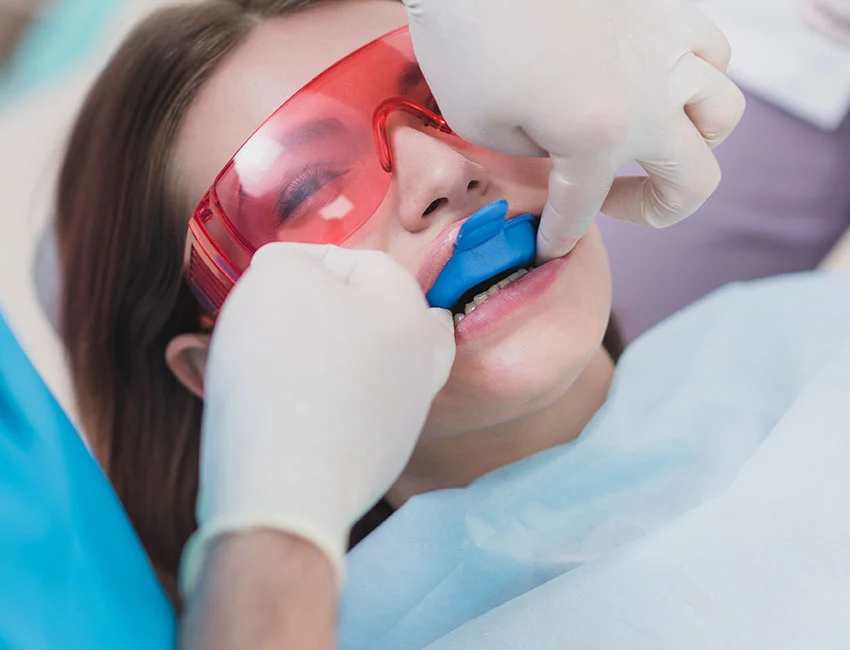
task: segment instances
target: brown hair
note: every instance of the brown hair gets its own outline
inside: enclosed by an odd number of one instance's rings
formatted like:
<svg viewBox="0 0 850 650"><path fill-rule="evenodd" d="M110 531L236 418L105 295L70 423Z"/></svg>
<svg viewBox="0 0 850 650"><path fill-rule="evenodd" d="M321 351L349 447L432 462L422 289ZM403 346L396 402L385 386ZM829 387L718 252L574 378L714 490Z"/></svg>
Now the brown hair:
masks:
<svg viewBox="0 0 850 650"><path fill-rule="evenodd" d="M234 50L263 18L296 12L329 0L229 0L166 8L151 16L131 33L90 91L73 130L58 184L56 226L64 284L61 331L68 355L83 425L166 588L172 593L181 550L194 528L202 402L179 384L165 363L165 346L175 335L199 331L197 306L183 278L182 263L188 216L183 201L169 182L172 145L190 104L223 59Z"/></svg>
<svg viewBox="0 0 850 650"><path fill-rule="evenodd" d="M198 307L184 279L182 264L188 217L185 203L170 182L171 148L189 106L223 59L238 46L262 19L298 11L333 0L218 0L160 10L134 30L92 87L74 127L59 180L56 225L64 284L61 328L71 367L82 422L166 589L173 598L181 549L196 526L194 512L197 490L202 402L180 384L166 365L165 348L176 335L200 331ZM391 511L383 502L354 529L353 540L361 538Z"/></svg>

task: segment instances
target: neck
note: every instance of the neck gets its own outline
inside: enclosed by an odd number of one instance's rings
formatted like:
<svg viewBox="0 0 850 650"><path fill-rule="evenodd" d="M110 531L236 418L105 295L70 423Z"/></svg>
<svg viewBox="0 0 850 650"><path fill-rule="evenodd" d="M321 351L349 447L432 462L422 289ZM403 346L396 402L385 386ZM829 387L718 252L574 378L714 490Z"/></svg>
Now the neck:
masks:
<svg viewBox="0 0 850 650"><path fill-rule="evenodd" d="M487 473L531 455L576 439L605 401L613 374L613 364L608 353L601 348L575 383L555 402L546 407L505 423L426 444L420 444L404 473L386 496L391 504L398 507L414 495L435 490L464 486Z"/></svg>

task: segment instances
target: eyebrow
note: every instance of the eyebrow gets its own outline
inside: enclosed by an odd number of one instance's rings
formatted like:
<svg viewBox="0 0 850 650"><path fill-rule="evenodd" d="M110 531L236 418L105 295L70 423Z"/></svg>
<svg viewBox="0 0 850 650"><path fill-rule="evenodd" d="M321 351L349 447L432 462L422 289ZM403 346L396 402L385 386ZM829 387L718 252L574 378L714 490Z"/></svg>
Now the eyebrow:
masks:
<svg viewBox="0 0 850 650"><path fill-rule="evenodd" d="M283 134L279 141L285 148L297 148L319 138L336 135L340 134L346 130L343 124L337 118L327 118L310 122L295 128Z"/></svg>

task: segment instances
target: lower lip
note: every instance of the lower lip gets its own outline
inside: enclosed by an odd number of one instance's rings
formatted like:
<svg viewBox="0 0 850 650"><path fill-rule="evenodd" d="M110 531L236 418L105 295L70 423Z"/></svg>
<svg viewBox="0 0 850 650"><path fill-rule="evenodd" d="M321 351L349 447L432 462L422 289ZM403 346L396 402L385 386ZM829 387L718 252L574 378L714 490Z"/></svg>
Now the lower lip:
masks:
<svg viewBox="0 0 850 650"><path fill-rule="evenodd" d="M547 292L569 265L571 255L550 261L535 269L512 283L484 302L462 320L455 328L455 336L457 344L487 335L498 329L517 312L522 310Z"/></svg>

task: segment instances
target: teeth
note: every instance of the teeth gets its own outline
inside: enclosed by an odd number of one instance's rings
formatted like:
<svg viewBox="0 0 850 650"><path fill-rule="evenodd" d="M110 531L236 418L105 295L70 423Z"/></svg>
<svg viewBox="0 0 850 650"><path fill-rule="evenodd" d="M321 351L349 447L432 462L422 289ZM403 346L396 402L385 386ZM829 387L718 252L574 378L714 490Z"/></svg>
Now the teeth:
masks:
<svg viewBox="0 0 850 650"><path fill-rule="evenodd" d="M517 280L521 278L529 272L529 269L520 269L512 274L507 278L493 285L486 291L475 296L472 301L466 304L464 313L454 315L455 325L458 325L464 318L475 310L479 306L484 303L487 299Z"/></svg>

